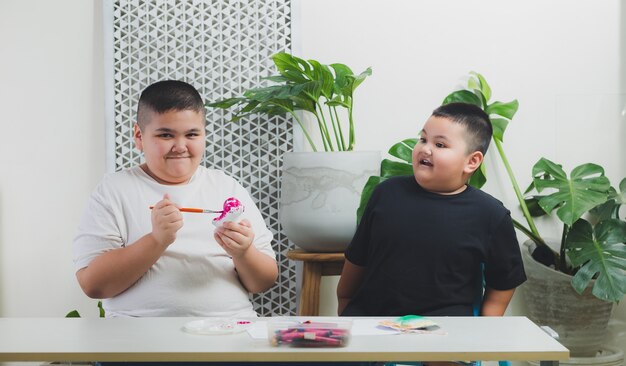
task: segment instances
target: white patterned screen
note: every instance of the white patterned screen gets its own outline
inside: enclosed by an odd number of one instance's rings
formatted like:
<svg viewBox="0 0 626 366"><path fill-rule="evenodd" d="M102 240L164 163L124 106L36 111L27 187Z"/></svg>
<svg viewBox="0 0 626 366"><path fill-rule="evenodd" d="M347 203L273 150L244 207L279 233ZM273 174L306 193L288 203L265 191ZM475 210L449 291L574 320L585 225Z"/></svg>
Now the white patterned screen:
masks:
<svg viewBox="0 0 626 366"><path fill-rule="evenodd" d="M195 86L207 102L241 94L245 89L263 84L261 78L273 74L274 70L270 55L280 51L291 51L291 5L289 0L140 1L136 0L118 0L105 3L105 13L110 14L111 29L109 38L113 45L107 45L108 52L109 73L112 78L109 106L114 112L109 114L109 125L115 132L108 135L115 141L109 144L115 171L142 163L142 157L134 147L132 134L138 97L144 88L155 81L167 79L183 80ZM282 154L292 148L292 123L283 117L254 117L235 123L228 122L228 112L212 109L207 109L207 147L203 164L208 167L220 169L239 180L251 193L275 237L274 248L278 255L280 274L277 284L270 291L252 296L255 308L262 316L295 313L296 279L295 266L283 256L289 245L287 239L280 230L278 214L280 168Z"/></svg>

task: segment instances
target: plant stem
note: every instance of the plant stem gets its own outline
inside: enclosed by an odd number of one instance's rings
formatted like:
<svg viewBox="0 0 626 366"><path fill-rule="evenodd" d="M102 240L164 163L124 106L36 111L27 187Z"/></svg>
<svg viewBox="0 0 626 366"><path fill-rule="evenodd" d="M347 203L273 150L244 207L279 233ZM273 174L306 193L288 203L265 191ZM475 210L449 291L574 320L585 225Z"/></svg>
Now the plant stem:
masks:
<svg viewBox="0 0 626 366"><path fill-rule="evenodd" d="M536 235L530 230L524 226L516 220L512 218L513 225L519 230L521 231L538 245L546 245L542 238Z"/></svg>
<svg viewBox="0 0 626 366"><path fill-rule="evenodd" d="M287 110L294 118L300 126L305 136L305 137L312 148L314 152L317 152L316 146L315 145L309 134L307 132L303 124L299 118L297 116L295 112Z"/></svg>
<svg viewBox="0 0 626 366"><path fill-rule="evenodd" d="M354 123L353 120L353 100L354 99L350 98L349 109L348 107L349 119L349 142L347 150L352 151L354 147L355 141Z"/></svg>
<svg viewBox="0 0 626 366"><path fill-rule="evenodd" d="M332 110L330 106L327 106L333 129L333 132L336 140L337 146L337 151L341 151L346 149L342 146L340 139L339 141L339 134L337 130L338 119L336 121L333 115Z"/></svg>
<svg viewBox="0 0 626 366"><path fill-rule="evenodd" d="M497 139L493 139L497 148L503 163L505 167L510 179L517 198L522 210L524 216L529 226L530 230L537 238L541 238L541 237L537 229L531 216L528 208L524 200L520 189L502 146L501 142ZM545 245L545 241L541 240L540 241L539 245Z"/></svg>
<svg viewBox="0 0 626 366"><path fill-rule="evenodd" d="M566 239L569 231L569 227L566 223L563 226L561 242L560 249L560 257L557 266L559 267L555 269L564 273L569 273L566 262L565 253L565 245Z"/></svg>
<svg viewBox="0 0 626 366"><path fill-rule="evenodd" d="M346 149L345 139L344 138L341 125L336 107L334 105L332 108L335 114L337 122L339 133L343 150L345 151Z"/></svg>
<svg viewBox="0 0 626 366"><path fill-rule="evenodd" d="M314 113L315 118L316 117L320 131L321 136L325 151L329 151L329 149L326 137L325 136L324 127L321 120L320 119L318 114L316 113Z"/></svg>
<svg viewBox="0 0 626 366"><path fill-rule="evenodd" d="M333 148L332 140L328 131L326 120L321 106L318 101L317 103L316 101L317 108L322 119L321 123L318 117L318 123L323 127L322 129L324 132L323 138L326 138L326 140L330 148L330 151L334 151L334 146Z"/></svg>

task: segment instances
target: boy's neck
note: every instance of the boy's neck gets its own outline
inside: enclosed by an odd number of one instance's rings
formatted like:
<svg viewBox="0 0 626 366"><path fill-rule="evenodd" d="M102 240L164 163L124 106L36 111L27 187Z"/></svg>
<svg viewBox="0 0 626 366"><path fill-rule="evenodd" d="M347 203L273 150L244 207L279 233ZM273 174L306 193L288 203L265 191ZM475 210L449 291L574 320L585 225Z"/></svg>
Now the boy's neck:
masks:
<svg viewBox="0 0 626 366"><path fill-rule="evenodd" d="M467 189L467 184L465 184L460 187L456 189L449 191L451 190L435 190L424 188L424 187L420 185L424 190L430 193L441 195L453 195L461 193Z"/></svg>
<svg viewBox="0 0 626 366"><path fill-rule="evenodd" d="M146 163L142 163L139 167L149 176L158 183L164 185L184 185L188 184L191 180L193 176L193 175L189 177L186 181L178 183L174 183L162 180L152 172L149 168Z"/></svg>

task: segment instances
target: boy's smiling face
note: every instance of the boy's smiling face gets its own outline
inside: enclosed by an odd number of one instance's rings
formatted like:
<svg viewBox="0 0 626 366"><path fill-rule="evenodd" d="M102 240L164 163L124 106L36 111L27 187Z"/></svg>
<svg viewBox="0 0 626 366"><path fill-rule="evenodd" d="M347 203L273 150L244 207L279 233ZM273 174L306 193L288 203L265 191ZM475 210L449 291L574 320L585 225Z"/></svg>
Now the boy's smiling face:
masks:
<svg viewBox="0 0 626 366"><path fill-rule="evenodd" d="M427 121L413 150L412 161L414 176L417 182L425 189L431 192L441 194L453 194L462 192L469 177L479 166L483 156L480 151L468 152L466 137L466 127L447 118L431 116Z"/></svg>
<svg viewBox="0 0 626 366"><path fill-rule="evenodd" d="M149 121L141 130L136 123L134 131L134 137L137 148L144 152L145 162L142 167L146 173L160 183L169 185L186 184L198 168L205 149L205 129L204 116L201 111L185 110L171 110L163 113L150 112Z"/></svg>

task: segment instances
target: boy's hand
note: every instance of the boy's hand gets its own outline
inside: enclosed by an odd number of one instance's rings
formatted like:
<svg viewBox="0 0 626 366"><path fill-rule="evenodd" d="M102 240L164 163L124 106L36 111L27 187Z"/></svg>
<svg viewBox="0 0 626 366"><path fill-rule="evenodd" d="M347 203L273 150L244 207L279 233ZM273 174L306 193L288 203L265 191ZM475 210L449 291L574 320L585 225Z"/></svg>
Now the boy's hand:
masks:
<svg viewBox="0 0 626 366"><path fill-rule="evenodd" d="M238 223L230 222L226 222L221 226L215 229L214 233L214 237L218 244L232 257L238 258L244 255L252 243L254 238L254 232L250 223L247 219L244 219Z"/></svg>
<svg viewBox="0 0 626 366"><path fill-rule="evenodd" d="M165 194L162 200L155 204L151 214L152 228L152 235L159 244L166 247L170 245L176 238L177 231L183 226L183 217L177 206L171 201L169 195Z"/></svg>

